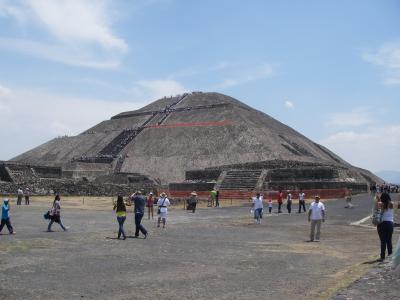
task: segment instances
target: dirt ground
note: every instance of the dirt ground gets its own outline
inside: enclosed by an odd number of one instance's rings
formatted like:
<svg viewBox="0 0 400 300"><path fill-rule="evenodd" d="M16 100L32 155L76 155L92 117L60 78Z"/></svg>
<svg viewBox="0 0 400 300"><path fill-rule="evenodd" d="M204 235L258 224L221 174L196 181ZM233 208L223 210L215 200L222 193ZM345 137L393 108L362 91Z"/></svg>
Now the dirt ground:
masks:
<svg viewBox="0 0 400 300"><path fill-rule="evenodd" d="M62 205L62 217L69 230L63 233L56 223L51 234L46 232L47 223L42 216L50 207L51 198L33 198L31 206L12 207L12 222L17 234L9 236L5 228L0 237L0 299L159 299L329 299L372 267L364 262L379 258L379 240L374 227L368 225L368 221L358 225L349 225L370 215L372 201L370 195L360 195L353 200L355 207L351 209L344 209L344 200L326 201L327 221L322 227L321 242L308 243L309 224L304 213L298 215L295 201L293 214L282 213L266 214L261 225L254 224L249 206L232 206L228 203L223 203L221 208L199 208L195 214L183 210L181 206L170 209L167 229L157 228L154 220L147 220L147 215L143 223L150 233L147 239L129 238L125 241L116 239L118 226L111 208L112 202L110 198L64 198ZM132 238L134 227L133 214L129 212L125 228ZM397 230L393 241L399 237Z"/></svg>

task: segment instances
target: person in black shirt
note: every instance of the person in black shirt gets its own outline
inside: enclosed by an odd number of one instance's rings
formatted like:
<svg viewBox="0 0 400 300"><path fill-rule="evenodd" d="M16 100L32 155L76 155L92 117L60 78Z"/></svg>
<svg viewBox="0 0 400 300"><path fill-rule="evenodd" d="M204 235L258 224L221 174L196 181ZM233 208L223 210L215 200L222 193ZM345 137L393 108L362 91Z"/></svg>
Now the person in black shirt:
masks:
<svg viewBox="0 0 400 300"><path fill-rule="evenodd" d="M134 204L135 223L136 227L135 236L136 238L139 237L139 230L144 236L144 238L147 238L148 233L147 231L141 223L144 213L146 202L146 198L143 196L141 191L138 191L131 196L131 200Z"/></svg>

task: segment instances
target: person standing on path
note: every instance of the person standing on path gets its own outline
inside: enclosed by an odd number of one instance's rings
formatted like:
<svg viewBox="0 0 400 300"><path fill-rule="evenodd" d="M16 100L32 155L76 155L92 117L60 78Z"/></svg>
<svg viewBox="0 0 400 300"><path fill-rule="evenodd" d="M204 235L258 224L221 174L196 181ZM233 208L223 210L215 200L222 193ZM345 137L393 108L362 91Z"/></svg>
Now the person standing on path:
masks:
<svg viewBox="0 0 400 300"><path fill-rule="evenodd" d="M117 211L116 212L117 219L119 226L119 228L117 237L119 240L122 234L124 241L126 238L126 236L123 226L126 219L126 205L124 202L122 195L118 195L117 200L116 204L115 202L114 205L113 210Z"/></svg>
<svg viewBox="0 0 400 300"><path fill-rule="evenodd" d="M10 219L10 207L9 200L10 199L6 198L4 200L3 198L2 212L0 228L0 232L1 232L4 226L5 225L6 225L10 235L15 233L11 224Z"/></svg>
<svg viewBox="0 0 400 300"><path fill-rule="evenodd" d="M150 192L146 200L146 206L148 209L148 218L150 221L150 215L152 220L153 219L154 209L154 196L152 192Z"/></svg>
<svg viewBox="0 0 400 300"><path fill-rule="evenodd" d="M21 205L23 196L23 190L20 188L18 188L17 193L17 205Z"/></svg>
<svg viewBox="0 0 400 300"><path fill-rule="evenodd" d="M314 240L319 242L320 238L320 234L321 222L325 222L325 208L324 204L320 202L320 198L319 196L315 196L315 201L310 204L308 216L308 221L311 222L310 241L311 242L315 241ZM315 226L317 229L316 235L315 232Z"/></svg>
<svg viewBox="0 0 400 300"><path fill-rule="evenodd" d="M215 206L217 207L221 206L219 204L219 190L216 190L215 199Z"/></svg>
<svg viewBox="0 0 400 300"><path fill-rule="evenodd" d="M52 232L51 227L54 222L58 223L63 230L66 231L67 231L68 227L65 227L61 219L61 199L59 195L56 195L53 204L52 208L50 212L50 222L49 222L47 231L50 232Z"/></svg>
<svg viewBox="0 0 400 300"><path fill-rule="evenodd" d="M210 191L210 198L211 202L209 206L212 207L213 207L216 200L217 191L214 189Z"/></svg>
<svg viewBox="0 0 400 300"><path fill-rule="evenodd" d="M292 196L290 192L289 192L287 196L287 210L289 214L291 214L292 200Z"/></svg>
<svg viewBox="0 0 400 300"><path fill-rule="evenodd" d="M30 203L30 191L28 187L27 187L24 192L25 201L25 205L29 205Z"/></svg>
<svg viewBox="0 0 400 300"><path fill-rule="evenodd" d="M300 189L299 198L299 206L298 213L301 213L301 208L303 208L304 212L306 212L305 201L305 196L306 196L304 192L301 190Z"/></svg>
<svg viewBox="0 0 400 300"><path fill-rule="evenodd" d="M141 223L144 213L146 202L146 198L142 195L142 191L137 191L133 196L131 199L134 204L135 224L136 227L135 232L135 237L138 238L139 236L139 230L144 236L144 238L147 238L148 233L147 231Z"/></svg>
<svg viewBox="0 0 400 300"><path fill-rule="evenodd" d="M268 205L269 213L270 215L272 213L273 203L271 195L268 201Z"/></svg>
<svg viewBox="0 0 400 300"><path fill-rule="evenodd" d="M256 196L257 197L253 197L252 202L253 202L252 205L254 209L254 217L256 224L261 224L261 222L263 211L263 199L259 192Z"/></svg>
<svg viewBox="0 0 400 300"><path fill-rule="evenodd" d="M392 238L394 227L394 217L393 202L392 202L389 194L384 192L380 197L380 202L379 204L381 212L381 218L382 222L377 225L377 229L381 244L381 248L380 259L377 261L384 261L386 252L386 247L388 251L388 255L392 255Z"/></svg>
<svg viewBox="0 0 400 300"><path fill-rule="evenodd" d="M191 194L189 199L188 200L188 208L186 209L191 210L192 210L192 213L195 213L196 208L198 200L197 198L197 194L194 190Z"/></svg>
<svg viewBox="0 0 400 300"><path fill-rule="evenodd" d="M282 190L279 190L278 197L278 213L282 213L281 209L283 202L283 194Z"/></svg>
<svg viewBox="0 0 400 300"><path fill-rule="evenodd" d="M170 204L170 202L168 198L167 197L166 193L162 192L158 200L157 204L158 208L158 216L159 214L158 220L157 227L160 227L160 223L162 219L163 224L163 228L165 228L168 211L168 207Z"/></svg>

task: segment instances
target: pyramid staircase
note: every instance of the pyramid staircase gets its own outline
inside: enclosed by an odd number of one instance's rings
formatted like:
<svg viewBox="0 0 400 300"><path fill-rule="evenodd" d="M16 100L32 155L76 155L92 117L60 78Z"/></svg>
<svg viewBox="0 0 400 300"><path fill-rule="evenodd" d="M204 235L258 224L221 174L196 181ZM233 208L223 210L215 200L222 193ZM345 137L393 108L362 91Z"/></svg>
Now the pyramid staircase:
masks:
<svg viewBox="0 0 400 300"><path fill-rule="evenodd" d="M262 173L262 170L228 170L219 188L221 190L252 190L256 189L257 184Z"/></svg>

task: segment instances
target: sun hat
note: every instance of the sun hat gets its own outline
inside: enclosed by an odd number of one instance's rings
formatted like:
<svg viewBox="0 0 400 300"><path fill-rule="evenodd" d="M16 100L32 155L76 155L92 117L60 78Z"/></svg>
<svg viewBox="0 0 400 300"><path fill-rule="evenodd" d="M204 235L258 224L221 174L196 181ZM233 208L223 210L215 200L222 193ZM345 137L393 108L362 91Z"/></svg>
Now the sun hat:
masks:
<svg viewBox="0 0 400 300"><path fill-rule="evenodd" d="M191 195L196 196L197 196L197 194L194 190L191 194Z"/></svg>

